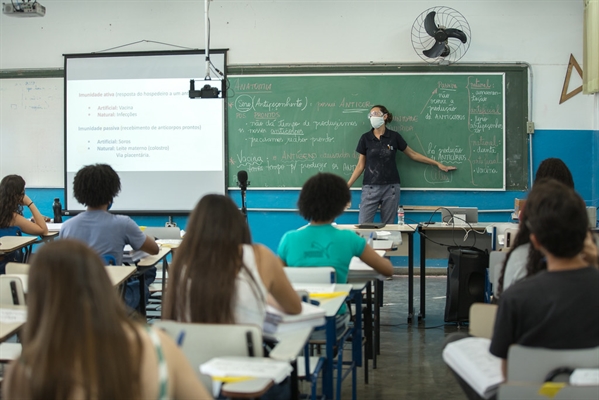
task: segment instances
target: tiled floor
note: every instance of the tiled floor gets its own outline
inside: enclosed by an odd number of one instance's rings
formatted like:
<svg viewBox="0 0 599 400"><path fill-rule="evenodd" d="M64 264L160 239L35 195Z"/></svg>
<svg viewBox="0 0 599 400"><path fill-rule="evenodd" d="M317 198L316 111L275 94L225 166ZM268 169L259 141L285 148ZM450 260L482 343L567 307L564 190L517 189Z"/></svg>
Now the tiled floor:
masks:
<svg viewBox="0 0 599 400"><path fill-rule="evenodd" d="M384 306L381 310L381 353L378 359L377 369L373 369L370 363L370 384L364 384L364 376L362 368L358 368L357 399L364 400L385 399L466 399L455 379L442 360L441 352L445 336L449 333L467 329L453 324L446 325L443 321L445 305L446 276L426 278L426 321L407 325L408 279L404 276L394 276L393 280L384 282ZM342 399L351 399L351 380L349 376L343 383ZM415 279L415 307L419 310L419 278Z"/></svg>

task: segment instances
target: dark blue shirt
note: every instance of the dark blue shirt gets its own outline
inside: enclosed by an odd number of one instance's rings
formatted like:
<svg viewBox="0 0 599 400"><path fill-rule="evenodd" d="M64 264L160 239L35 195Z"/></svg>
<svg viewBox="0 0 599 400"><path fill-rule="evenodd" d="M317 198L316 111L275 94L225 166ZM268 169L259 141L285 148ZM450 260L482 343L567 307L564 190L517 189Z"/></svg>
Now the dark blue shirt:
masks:
<svg viewBox="0 0 599 400"><path fill-rule="evenodd" d="M377 185L400 184L400 178L395 159L398 150L403 152L408 147L407 143L400 134L387 128L379 141L371 130L363 134L360 139L356 150L358 153L366 156L366 162L363 181L363 185Z"/></svg>

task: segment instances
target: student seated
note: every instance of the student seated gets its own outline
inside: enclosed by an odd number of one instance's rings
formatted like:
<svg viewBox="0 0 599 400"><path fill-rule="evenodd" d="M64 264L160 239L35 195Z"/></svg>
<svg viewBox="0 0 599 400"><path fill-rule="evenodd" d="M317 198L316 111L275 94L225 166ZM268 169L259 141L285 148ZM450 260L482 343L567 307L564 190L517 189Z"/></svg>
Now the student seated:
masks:
<svg viewBox="0 0 599 400"><path fill-rule="evenodd" d="M45 245L34 255L29 274L28 313L22 336L23 352L7 369L3 385L3 398L10 399L83 399L141 399L184 398L211 399L184 355L168 335L128 318L124 307L110 281L101 258L84 244L73 240L60 240Z"/></svg>
<svg viewBox="0 0 599 400"><path fill-rule="evenodd" d="M588 218L583 200L574 190L555 180L537 182L528 197L526 205L527 219L531 245L545 256L547 268L507 289L500 297L490 352L503 360L504 377L509 346L513 344L554 349L579 349L599 346L599 313L595 312L599 307L599 270L587 262L582 253L587 238Z"/></svg>
<svg viewBox="0 0 599 400"><path fill-rule="evenodd" d="M514 239L513 246L507 255L502 266L498 281L498 287L494 294L494 298L499 298L502 292L514 283L528 276L532 276L537 272L546 268L545 267L542 254L530 245L530 234L526 225L526 208L525 206L520 215L519 230ZM572 175L565 163L560 158L547 158L541 162L537 170L534 183L549 178L557 180L570 188L574 189L574 183Z"/></svg>
<svg viewBox="0 0 599 400"><path fill-rule="evenodd" d="M0 182L0 236L14 236L23 233L34 235L44 235L48 233L47 226L45 220L34 203L25 192L25 181L20 175L6 175ZM22 254L19 250L8 254L0 255L0 274L4 274L6 262L22 262ZM22 215L23 207L28 207L33 217L33 223Z"/></svg>
<svg viewBox="0 0 599 400"><path fill-rule="evenodd" d="M303 186L299 196L298 205L300 215L307 220L309 224L297 230L288 232L283 236L279 245L278 253L286 266L293 267L308 267L323 266L335 268L337 283L347 283L350 260L355 256L359 258L382 275L391 276L394 271L391 262L387 259L378 255L365 239L350 230L339 229L332 225L335 219L342 214L351 199L349 189L345 181L339 176L329 173L318 173L307 180ZM337 317L337 328L342 329L349 319L344 306Z"/></svg>
<svg viewBox="0 0 599 400"><path fill-rule="evenodd" d="M599 269L588 264L582 252L587 236L588 218L583 200L573 189L555 180L541 180L535 184L527 199L526 208L526 226L530 234L530 244L546 258L546 269L512 285L500 297L489 351L502 360L502 373L506 377L508 349L512 344L553 349L581 349L599 346L599 313L595 312L599 307ZM456 373L457 380L469 399L482 398ZM446 344L467 336L460 333L447 336Z"/></svg>
<svg viewBox="0 0 599 400"><path fill-rule="evenodd" d="M128 244L135 250L140 250L153 255L159 253L159 247L154 239L144 234L137 225L130 217L123 215L116 215L108 212L115 198L121 190L120 176L108 165L104 164L87 165L77 172L74 178L73 189L74 196L78 202L86 206L87 210L70 219L63 223L59 237L78 239L87 244L106 260L111 259L116 260L116 265L122 265L124 247ZM125 303L132 308L136 308L140 302L138 280L133 281L128 283L125 293ZM153 268L146 272L145 282L148 287L155 279L156 269ZM146 286L146 300L150 291Z"/></svg>
<svg viewBox="0 0 599 400"><path fill-rule="evenodd" d="M187 232L180 246L176 252L171 266L162 318L184 322L239 324L253 324L263 327L267 297L271 295L283 311L289 314L298 314L301 310L301 302L285 275L281 262L270 250L261 245L251 243L250 232L244 217L232 200L226 196L213 194L203 197L192 212L187 225Z"/></svg>

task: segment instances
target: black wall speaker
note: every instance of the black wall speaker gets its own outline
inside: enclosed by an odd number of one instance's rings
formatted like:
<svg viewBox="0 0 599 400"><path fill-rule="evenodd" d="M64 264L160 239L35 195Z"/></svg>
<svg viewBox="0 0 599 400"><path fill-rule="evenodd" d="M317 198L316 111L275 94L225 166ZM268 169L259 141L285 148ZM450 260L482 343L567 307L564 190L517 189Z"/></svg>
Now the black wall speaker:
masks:
<svg viewBox="0 0 599 400"><path fill-rule="evenodd" d="M448 247L449 253L447 282L445 316L444 318L445 322L464 322L469 320L469 308L474 302L485 302L485 285L489 262L489 256L487 251L471 247Z"/></svg>

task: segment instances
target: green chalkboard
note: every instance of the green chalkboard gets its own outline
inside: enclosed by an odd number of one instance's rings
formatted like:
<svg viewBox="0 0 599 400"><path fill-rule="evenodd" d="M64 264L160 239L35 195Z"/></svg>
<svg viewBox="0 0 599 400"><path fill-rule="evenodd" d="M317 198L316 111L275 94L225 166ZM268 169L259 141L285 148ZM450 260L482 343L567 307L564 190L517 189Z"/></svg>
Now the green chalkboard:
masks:
<svg viewBox="0 0 599 400"><path fill-rule="evenodd" d="M234 95L229 97L228 124L228 138L229 182L233 181L238 170L247 170L253 187L300 187L307 178L319 171L330 171L349 179L359 155L354 151L360 136L370 128L367 114L371 107L382 103L394 114L394 120L388 127L399 132L414 150L448 165L455 165L459 170L445 173L429 165L413 162L401 153L397 159L403 188L444 189L505 189L505 114L504 73L466 74L350 74L336 75L240 76L230 77L230 87Z"/></svg>

